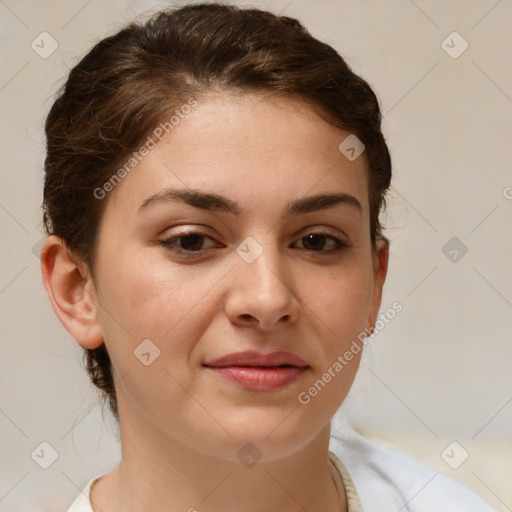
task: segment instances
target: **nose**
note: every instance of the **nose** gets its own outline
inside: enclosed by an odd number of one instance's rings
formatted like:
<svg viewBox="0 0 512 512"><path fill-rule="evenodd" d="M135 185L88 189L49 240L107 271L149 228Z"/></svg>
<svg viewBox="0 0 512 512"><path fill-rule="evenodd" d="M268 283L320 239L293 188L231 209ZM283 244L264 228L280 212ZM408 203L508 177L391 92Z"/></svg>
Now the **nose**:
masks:
<svg viewBox="0 0 512 512"><path fill-rule="evenodd" d="M282 256L277 251L266 247L260 255L253 261L249 263L240 258L231 272L230 288L225 305L226 313L232 323L241 326L258 326L261 330L270 331L282 325L295 323L300 316L300 307L298 298L294 294L289 270L287 270Z"/></svg>

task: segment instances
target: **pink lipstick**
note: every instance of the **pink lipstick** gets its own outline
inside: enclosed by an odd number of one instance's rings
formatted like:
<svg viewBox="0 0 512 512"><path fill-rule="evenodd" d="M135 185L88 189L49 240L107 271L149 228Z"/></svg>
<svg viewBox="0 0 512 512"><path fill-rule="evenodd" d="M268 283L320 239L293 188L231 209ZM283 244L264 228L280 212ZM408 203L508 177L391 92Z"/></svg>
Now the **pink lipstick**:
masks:
<svg viewBox="0 0 512 512"><path fill-rule="evenodd" d="M250 391L275 391L284 388L294 382L309 367L302 359L290 353L281 351L267 354L263 354L253 351L235 353L207 362L203 366L213 371L221 377Z"/></svg>

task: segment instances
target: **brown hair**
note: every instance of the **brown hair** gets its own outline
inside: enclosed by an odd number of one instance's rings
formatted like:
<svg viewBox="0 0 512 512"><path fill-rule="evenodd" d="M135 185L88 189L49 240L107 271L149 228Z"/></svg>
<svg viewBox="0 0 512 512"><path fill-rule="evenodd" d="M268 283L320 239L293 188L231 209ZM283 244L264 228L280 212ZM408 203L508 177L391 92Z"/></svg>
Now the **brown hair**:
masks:
<svg viewBox="0 0 512 512"><path fill-rule="evenodd" d="M62 238L70 250L85 262L94 276L95 249L105 201L99 200L94 191L103 186L169 112L213 88L235 92L256 91L287 95L304 100L319 112L329 123L353 133L363 142L369 170L370 233L373 249L378 238L382 236L378 213L385 207L385 195L391 180L391 160L381 129L381 115L377 98L367 82L352 72L344 60L332 47L313 38L298 20L260 10L210 3L192 5L158 12L145 22L136 21L96 44L71 71L48 115L45 124L47 143L43 207L45 232ZM117 421L119 417L110 359L104 344L86 352L86 367L92 381L101 391Z"/></svg>

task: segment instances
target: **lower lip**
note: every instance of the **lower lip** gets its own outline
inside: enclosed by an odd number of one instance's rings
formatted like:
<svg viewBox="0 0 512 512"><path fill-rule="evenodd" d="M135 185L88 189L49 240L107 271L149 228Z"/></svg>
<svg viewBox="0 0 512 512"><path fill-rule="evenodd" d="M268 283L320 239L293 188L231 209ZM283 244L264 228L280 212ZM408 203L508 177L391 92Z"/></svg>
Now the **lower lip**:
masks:
<svg viewBox="0 0 512 512"><path fill-rule="evenodd" d="M275 391L284 388L294 382L306 368L292 367L277 367L273 368L251 367L208 367L213 371L226 380L233 382L248 390L255 391Z"/></svg>

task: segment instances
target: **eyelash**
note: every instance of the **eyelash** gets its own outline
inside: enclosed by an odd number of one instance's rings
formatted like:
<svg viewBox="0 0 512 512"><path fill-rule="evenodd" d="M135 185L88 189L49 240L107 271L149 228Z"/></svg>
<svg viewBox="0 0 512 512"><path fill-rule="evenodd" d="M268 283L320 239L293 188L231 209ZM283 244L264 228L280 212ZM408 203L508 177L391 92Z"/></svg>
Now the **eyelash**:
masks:
<svg viewBox="0 0 512 512"><path fill-rule="evenodd" d="M186 250L178 247L176 244L179 239L193 235L198 235L213 240L213 238L206 234L198 231L190 231L159 241L159 245L163 246L165 249L174 251L181 255L193 256L198 256L202 255L204 251L209 249L201 249L197 251ZM316 258L328 256L350 247L350 245L330 234L319 231L315 231L303 235L299 240L312 235L317 235L324 236L326 239L334 241L337 245L337 247L326 251L324 250L317 251L305 249L302 249L309 252L311 257Z"/></svg>

